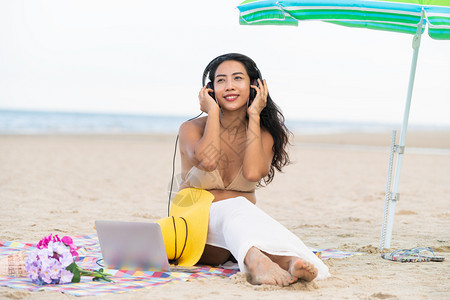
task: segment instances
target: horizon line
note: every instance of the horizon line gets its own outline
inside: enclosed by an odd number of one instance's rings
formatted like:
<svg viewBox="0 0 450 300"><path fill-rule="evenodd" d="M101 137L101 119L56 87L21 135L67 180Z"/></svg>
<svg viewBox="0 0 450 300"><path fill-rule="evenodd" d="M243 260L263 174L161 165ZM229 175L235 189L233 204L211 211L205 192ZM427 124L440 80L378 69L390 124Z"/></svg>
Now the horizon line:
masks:
<svg viewBox="0 0 450 300"><path fill-rule="evenodd" d="M47 113L64 114L97 115L118 116L141 117L167 117L186 118L186 120L193 118L195 116L190 116L186 114L181 114L175 113L171 114L163 113L152 113L125 111L127 112L109 111L85 110L55 110L51 109L11 108L4 108L0 107L0 112L13 112L36 113ZM313 119L285 117L285 122L324 123L351 124L361 124L385 126L392 125L397 125L401 124L401 119L397 122L391 121L367 120L354 120L332 119ZM444 124L435 124L420 122L410 122L409 126L416 127L426 127L445 128L450 129L450 123ZM206 113L202 114L206 116Z"/></svg>

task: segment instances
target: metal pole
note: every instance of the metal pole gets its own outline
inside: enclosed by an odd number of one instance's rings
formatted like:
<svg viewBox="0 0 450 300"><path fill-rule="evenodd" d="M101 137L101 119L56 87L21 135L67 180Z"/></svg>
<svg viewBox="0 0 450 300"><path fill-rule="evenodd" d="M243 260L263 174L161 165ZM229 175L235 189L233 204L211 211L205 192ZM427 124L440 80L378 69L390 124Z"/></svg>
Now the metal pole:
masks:
<svg viewBox="0 0 450 300"><path fill-rule="evenodd" d="M396 132L397 131L393 130L391 138L391 142L389 159L388 168L388 175L386 189L383 220L381 234L380 249L379 247L381 253L385 247L386 239L386 227L389 209L390 203L392 198L391 191L391 184L393 165L394 158L397 146L395 143L396 141Z"/></svg>
<svg viewBox="0 0 450 300"><path fill-rule="evenodd" d="M421 18L417 28L416 34L414 36L412 45L414 50L413 55L410 74L407 97L404 112L398 150L399 148L398 155L394 172L394 179L392 191L391 203L389 206L388 221L387 223L385 248L390 248L395 210L396 203L399 199L399 181L405 144L406 133L408 125L409 114L416 70L419 49L423 25L424 11L422 10Z"/></svg>

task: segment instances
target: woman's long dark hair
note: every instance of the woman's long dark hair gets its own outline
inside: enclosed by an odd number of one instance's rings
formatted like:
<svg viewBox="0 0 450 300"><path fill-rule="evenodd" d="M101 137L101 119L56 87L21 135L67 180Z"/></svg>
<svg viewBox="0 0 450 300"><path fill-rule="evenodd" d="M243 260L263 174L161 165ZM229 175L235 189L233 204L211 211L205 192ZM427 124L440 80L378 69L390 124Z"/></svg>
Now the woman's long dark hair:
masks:
<svg viewBox="0 0 450 300"><path fill-rule="evenodd" d="M266 107L262 111L260 114L260 123L263 128L270 132L274 140L273 150L274 154L271 164L270 170L267 176L262 179L259 184L262 185L262 180L265 185L269 184L273 179L276 169L281 172L283 167L289 164L290 162L289 156L285 148L289 141L289 136L291 133L285 125L285 119L280 109L268 94ZM206 68L204 74L204 79L208 74L210 82L214 82L215 72L220 64L226 61L238 61L244 65L250 78L250 82L259 78L261 79L259 70L252 59L244 55L237 53L228 53L215 58Z"/></svg>

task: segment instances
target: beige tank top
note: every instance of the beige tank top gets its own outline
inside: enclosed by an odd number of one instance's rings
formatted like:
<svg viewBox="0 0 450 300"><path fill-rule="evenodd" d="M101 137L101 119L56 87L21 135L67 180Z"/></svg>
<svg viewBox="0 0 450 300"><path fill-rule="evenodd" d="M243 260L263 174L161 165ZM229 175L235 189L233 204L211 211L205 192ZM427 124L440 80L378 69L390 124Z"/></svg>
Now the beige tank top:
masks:
<svg viewBox="0 0 450 300"><path fill-rule="evenodd" d="M242 171L242 166L239 170L238 173L231 183L225 186L222 178L217 168L211 172L204 171L194 166L189 171L186 175L185 181L189 186L208 190L212 189L225 190L229 190L245 192L253 192L258 183L249 181L244 177Z"/></svg>

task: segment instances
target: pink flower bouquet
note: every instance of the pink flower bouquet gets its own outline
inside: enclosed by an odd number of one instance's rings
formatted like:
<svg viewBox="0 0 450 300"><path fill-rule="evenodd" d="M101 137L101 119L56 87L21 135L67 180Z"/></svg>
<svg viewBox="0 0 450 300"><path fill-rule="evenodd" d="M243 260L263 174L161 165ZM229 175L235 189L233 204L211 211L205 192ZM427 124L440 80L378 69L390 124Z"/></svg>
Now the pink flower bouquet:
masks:
<svg viewBox="0 0 450 300"><path fill-rule="evenodd" d="M65 235L61 240L57 235L50 235L44 238L37 244L37 248L30 253L25 263L25 268L28 275L32 282L39 285L48 284L60 284L72 282L80 282L80 276L94 276L93 280L98 280L102 279L108 281L113 281L105 277L110 275L103 272L103 268L97 271L91 270L83 270L76 265L75 260L78 254L71 238Z"/></svg>

